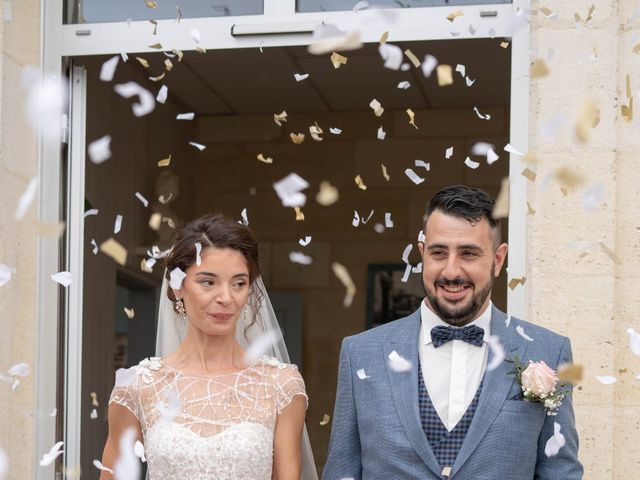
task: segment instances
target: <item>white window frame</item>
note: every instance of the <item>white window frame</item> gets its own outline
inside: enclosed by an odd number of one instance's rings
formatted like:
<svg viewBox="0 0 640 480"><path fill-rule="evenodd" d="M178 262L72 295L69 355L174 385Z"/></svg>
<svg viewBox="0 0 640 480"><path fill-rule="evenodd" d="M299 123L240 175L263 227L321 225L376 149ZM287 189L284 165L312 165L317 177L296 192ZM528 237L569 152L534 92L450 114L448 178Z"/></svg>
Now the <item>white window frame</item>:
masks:
<svg viewBox="0 0 640 480"><path fill-rule="evenodd" d="M343 12L295 13L295 0L265 0L263 15L183 19L177 25L173 19L158 21L156 36L152 35L153 27L148 21L63 25L63 0L48 0L42 3L41 68L46 75L61 75L64 58L85 55L158 52L148 46L159 42L166 48L176 48L184 51L193 50L196 46L189 32L192 28L200 30L201 38L199 45L207 50L302 45L310 43L310 29L324 21L348 30L354 17L363 13ZM528 147L529 77L529 26L522 27L514 35L511 31L515 11L525 8L524 0L514 0L514 4L501 4L393 9L397 24L390 27L390 42L486 38L491 27L496 38L511 37L511 69L510 142L519 151L526 152ZM65 439L55 438L55 427L51 419L38 414L35 424L35 454L37 458L59 440L65 440L65 465L80 465L82 314L82 262L84 246L82 209L84 194L84 116L83 105L76 100L69 137L79 139L71 144L69 191L70 204L66 268L70 268L75 279L66 292L65 376ZM60 249L57 241L40 237L38 244L38 315L36 390L36 412L50 411L61 386L57 381L59 335L57 314L59 310L58 291L48 277L60 268ZM509 247L508 270L509 278L524 277L526 270L527 183L521 173L524 167L521 157L511 154L509 166L510 190ZM59 144L41 141L39 162L40 184L39 220L49 222L56 221L64 215L60 203L64 180L60 175L63 160ZM523 319L526 314L526 284L507 291L508 313ZM361 31L363 42L378 42L382 31L377 27L368 28L366 24ZM257 32L308 32L297 33L230 36L233 25L237 28ZM53 467L33 469L35 479L53 479ZM464 14L453 23L445 19L447 15L458 9ZM83 91L84 85L75 85L75 95ZM470 22L477 30L473 36L467 27ZM459 36L451 36L452 30L460 30ZM495 12L495 16L486 16L487 12Z"/></svg>

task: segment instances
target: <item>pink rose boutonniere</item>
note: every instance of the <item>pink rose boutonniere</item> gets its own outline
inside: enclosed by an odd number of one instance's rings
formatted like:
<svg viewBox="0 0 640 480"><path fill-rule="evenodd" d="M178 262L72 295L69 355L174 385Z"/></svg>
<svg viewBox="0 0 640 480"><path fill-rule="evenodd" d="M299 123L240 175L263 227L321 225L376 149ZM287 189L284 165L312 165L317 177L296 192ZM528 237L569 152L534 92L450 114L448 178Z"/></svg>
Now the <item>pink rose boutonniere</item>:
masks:
<svg viewBox="0 0 640 480"><path fill-rule="evenodd" d="M512 360L506 360L514 364L514 369L507 374L514 375L523 392L523 399L526 401L543 403L546 411L547 415L552 416L557 415L557 411L568 392L567 390L558 390L565 385L559 383L559 379L556 371L549 367L544 361L534 362L530 360L527 365L522 364L517 356Z"/></svg>

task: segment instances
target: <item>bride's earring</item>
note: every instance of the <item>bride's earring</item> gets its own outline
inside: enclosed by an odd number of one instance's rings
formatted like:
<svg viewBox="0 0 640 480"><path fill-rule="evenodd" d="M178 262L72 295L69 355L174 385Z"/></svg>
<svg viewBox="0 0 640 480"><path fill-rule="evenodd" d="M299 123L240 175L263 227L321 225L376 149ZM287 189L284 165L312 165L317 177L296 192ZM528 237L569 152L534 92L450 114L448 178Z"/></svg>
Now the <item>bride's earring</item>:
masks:
<svg viewBox="0 0 640 480"><path fill-rule="evenodd" d="M184 322L186 321L186 312L183 301L181 298L177 298L176 301L176 307L180 320Z"/></svg>

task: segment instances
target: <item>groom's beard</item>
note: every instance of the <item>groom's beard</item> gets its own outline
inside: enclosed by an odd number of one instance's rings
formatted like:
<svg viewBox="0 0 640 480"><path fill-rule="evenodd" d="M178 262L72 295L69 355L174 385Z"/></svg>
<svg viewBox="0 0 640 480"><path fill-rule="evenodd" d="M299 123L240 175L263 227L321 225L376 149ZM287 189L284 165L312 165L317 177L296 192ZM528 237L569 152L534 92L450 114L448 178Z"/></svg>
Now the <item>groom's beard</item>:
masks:
<svg viewBox="0 0 640 480"><path fill-rule="evenodd" d="M496 278L491 275L490 280L486 287L472 296L466 305L451 307L442 303L438 300L437 295L424 286L427 299L432 310L440 319L452 326L464 326L473 320L478 314L480 309L484 304L491 292ZM448 285L473 284L469 281L461 279L449 280L439 279L435 284L435 289L437 290L438 285ZM493 264L491 271L494 271Z"/></svg>

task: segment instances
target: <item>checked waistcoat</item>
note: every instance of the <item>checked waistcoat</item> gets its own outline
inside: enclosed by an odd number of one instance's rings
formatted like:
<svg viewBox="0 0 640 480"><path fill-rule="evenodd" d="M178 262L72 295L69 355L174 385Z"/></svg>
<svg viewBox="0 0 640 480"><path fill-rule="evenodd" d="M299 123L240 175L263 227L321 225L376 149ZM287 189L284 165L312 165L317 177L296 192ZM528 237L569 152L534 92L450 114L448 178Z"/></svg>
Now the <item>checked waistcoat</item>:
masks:
<svg viewBox="0 0 640 480"><path fill-rule="evenodd" d="M419 407L422 426L428 441L441 467L449 467L453 465L460 450L476 410L483 382L482 381L470 405L465 413L450 433L442 422L433 405L425 385L421 368L419 367L418 378L419 376Z"/></svg>

